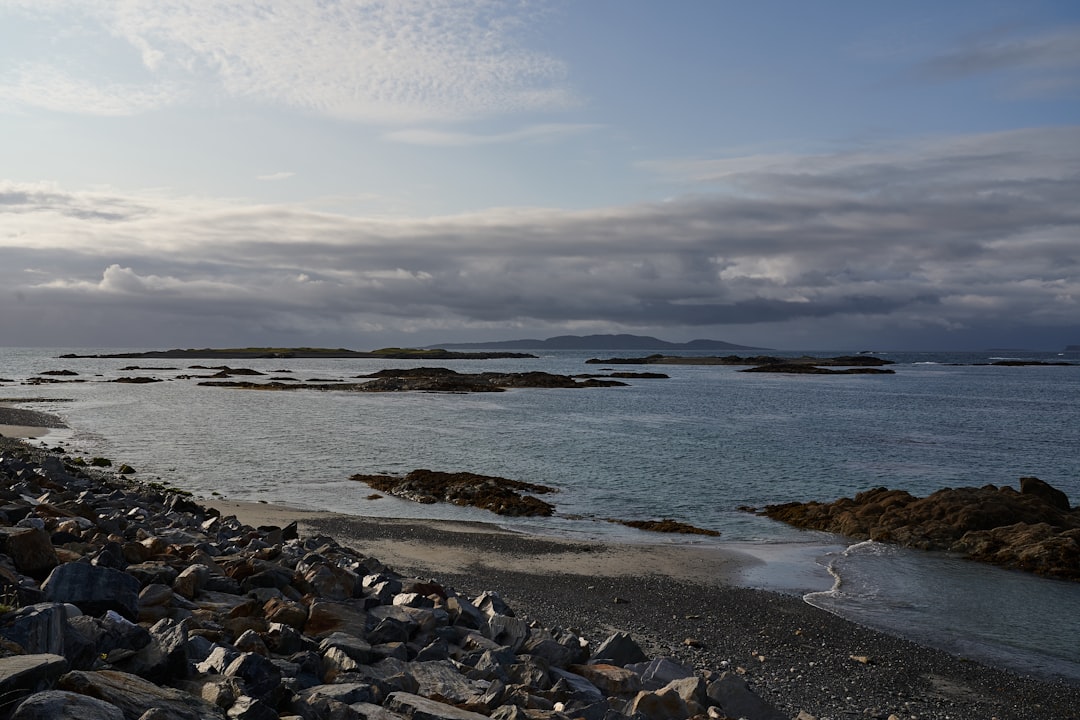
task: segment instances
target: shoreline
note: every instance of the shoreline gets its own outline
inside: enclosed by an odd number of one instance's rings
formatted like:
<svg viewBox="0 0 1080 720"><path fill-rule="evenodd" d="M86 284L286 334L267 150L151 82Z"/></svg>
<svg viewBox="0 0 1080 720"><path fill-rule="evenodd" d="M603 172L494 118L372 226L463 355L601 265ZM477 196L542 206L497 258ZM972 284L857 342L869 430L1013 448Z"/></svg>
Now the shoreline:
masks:
<svg viewBox="0 0 1080 720"><path fill-rule="evenodd" d="M24 439L33 439L45 436L53 429L66 428L64 424L57 416L37 411L27 410L15 407L10 401L0 399L0 436L9 438Z"/></svg>
<svg viewBox="0 0 1080 720"><path fill-rule="evenodd" d="M764 560L736 550L675 545L632 545L559 539L523 534L486 524L455 521L367 518L253 502L205 500L199 501L249 525L286 525L296 520L301 535L326 535L401 572L435 580L469 594L496 589L519 615L547 626L564 627L596 640L616 631L629 632L650 655L671 657L691 668L739 671L760 696L793 718L802 710L817 718L851 716L879 718L990 718L1023 720L1035 713L1044 718L1075 718L1074 708L1080 707L1080 686L1065 679L1040 678L982 664L857 624L808 604L798 595L738 586L739 574L761 566Z"/></svg>

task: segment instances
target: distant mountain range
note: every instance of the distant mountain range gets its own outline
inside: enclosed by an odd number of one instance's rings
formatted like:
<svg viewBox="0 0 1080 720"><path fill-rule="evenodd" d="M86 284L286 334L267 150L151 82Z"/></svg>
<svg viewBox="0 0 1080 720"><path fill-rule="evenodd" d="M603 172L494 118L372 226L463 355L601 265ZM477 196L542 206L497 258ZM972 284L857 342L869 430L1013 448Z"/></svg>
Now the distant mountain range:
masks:
<svg viewBox="0 0 1080 720"><path fill-rule="evenodd" d="M654 337L625 334L597 334L588 336L565 335L543 339L524 339L503 341L441 344L428 346L433 348L452 349L524 349L557 350L625 350L648 351L759 351L771 349L738 345L717 340L699 339L683 343L668 342Z"/></svg>

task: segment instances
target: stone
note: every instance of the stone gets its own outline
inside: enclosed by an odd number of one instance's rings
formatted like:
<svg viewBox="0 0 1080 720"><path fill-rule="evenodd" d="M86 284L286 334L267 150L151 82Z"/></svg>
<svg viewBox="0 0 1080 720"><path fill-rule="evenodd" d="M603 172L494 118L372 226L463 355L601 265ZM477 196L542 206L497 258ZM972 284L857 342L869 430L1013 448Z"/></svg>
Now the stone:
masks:
<svg viewBox="0 0 1080 720"><path fill-rule="evenodd" d="M486 636L501 646L509 647L514 652L519 651L529 635L529 629L528 624L519 618L498 614L494 614L488 618Z"/></svg>
<svg viewBox="0 0 1080 720"><path fill-rule="evenodd" d="M362 603L357 601L332 601L316 600L310 605L307 621L304 627L304 633L316 638L321 638L335 632L343 632L359 637L365 635L367 619L367 614Z"/></svg>
<svg viewBox="0 0 1080 720"><path fill-rule="evenodd" d="M335 632L323 639L319 646L319 650L324 653L334 649L339 651L359 664L367 664L371 661L372 653L372 648L371 644L359 638L345 633Z"/></svg>
<svg viewBox="0 0 1080 720"><path fill-rule="evenodd" d="M693 677L694 673L685 667L666 658L654 658L646 663L635 663L627 667L640 675L645 690L658 690L668 685L674 680Z"/></svg>
<svg viewBox="0 0 1080 720"><path fill-rule="evenodd" d="M384 705L388 709L406 716L412 720L487 720L487 716L481 715L475 712L460 709L451 705L433 700L418 695L398 691L390 694Z"/></svg>
<svg viewBox="0 0 1080 720"><path fill-rule="evenodd" d="M63 676L57 685L61 689L95 697L119 707L127 718L139 718L149 708L157 708L166 712L169 720L222 720L226 717L221 710L190 694L172 688L162 687L131 674L109 670L95 671L72 671Z"/></svg>
<svg viewBox="0 0 1080 720"><path fill-rule="evenodd" d="M71 562L56 567L41 585L47 600L53 602L66 602L74 604L85 614L99 616L111 609L130 621L138 620L138 595L141 585L136 578L127 573L108 568L95 566L85 563Z"/></svg>
<svg viewBox="0 0 1080 720"><path fill-rule="evenodd" d="M0 617L0 636L18 644L27 654L38 654L47 653L65 655L65 634L68 618L81 614L73 606L57 603L41 603L17 609Z"/></svg>
<svg viewBox="0 0 1080 720"><path fill-rule="evenodd" d="M595 651L590 662L607 664L622 667L631 664L649 661L644 652L628 633L622 632L617 632L605 639Z"/></svg>
<svg viewBox="0 0 1080 720"><path fill-rule="evenodd" d="M568 670L585 678L607 695L626 695L635 694L643 689L641 678L635 673L624 668L608 664L598 663L584 665L571 665Z"/></svg>
<svg viewBox="0 0 1080 720"><path fill-rule="evenodd" d="M1032 495L1040 498L1053 507L1066 512L1071 510L1069 499L1065 493L1036 477L1020 477L1020 494L1025 495Z"/></svg>
<svg viewBox="0 0 1080 720"><path fill-rule="evenodd" d="M38 579L46 577L52 569L58 565L58 560L49 534L43 530L35 528L11 527L0 527L0 553L8 555L14 563L17 570L22 573Z"/></svg>
<svg viewBox="0 0 1080 720"><path fill-rule="evenodd" d="M724 671L717 680L707 686L707 696L729 716L749 720L787 720L787 716L766 702L750 689L746 681L736 674Z"/></svg>
<svg viewBox="0 0 1080 720"><path fill-rule="evenodd" d="M246 694L265 700L279 687L281 680L281 672L279 668L266 658L254 653L242 653L232 661L224 671L224 675L238 678L242 681Z"/></svg>
<svg viewBox="0 0 1080 720"><path fill-rule="evenodd" d="M553 666L550 670L551 677L566 684L573 698L590 704L604 700L604 696L600 689L583 676Z"/></svg>
<svg viewBox="0 0 1080 720"><path fill-rule="evenodd" d="M57 681L69 667L65 657L54 654L31 654L29 655L17 655L0 658L0 697L10 703L16 698L52 688Z"/></svg>
<svg viewBox="0 0 1080 720"><path fill-rule="evenodd" d="M190 600L195 598L206 583L210 575L210 570L208 566L201 564L193 564L183 569L175 579L172 585L174 591L178 594Z"/></svg>
<svg viewBox="0 0 1080 720"><path fill-rule="evenodd" d="M124 715L120 708L108 702L84 695L65 691L50 690L34 694L24 700L10 716L10 720L41 720L45 718L52 720L124 720Z"/></svg>
<svg viewBox="0 0 1080 720"><path fill-rule="evenodd" d="M626 713L636 717L640 715L649 720L684 720L690 716L689 710L684 700L675 692L671 690L657 692L643 691L639 692L631 702Z"/></svg>
<svg viewBox="0 0 1080 720"><path fill-rule="evenodd" d="M228 710L227 717L233 720L278 720L279 716L276 710L260 699L247 696L240 696Z"/></svg>

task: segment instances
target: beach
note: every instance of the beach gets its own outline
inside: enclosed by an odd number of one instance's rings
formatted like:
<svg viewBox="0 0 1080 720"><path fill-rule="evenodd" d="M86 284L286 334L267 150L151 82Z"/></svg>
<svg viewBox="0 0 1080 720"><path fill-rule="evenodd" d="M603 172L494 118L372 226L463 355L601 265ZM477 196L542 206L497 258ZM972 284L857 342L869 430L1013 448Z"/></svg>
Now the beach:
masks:
<svg viewBox="0 0 1080 720"><path fill-rule="evenodd" d="M60 428L67 427L57 416L46 413L13 407L5 403L0 403L0 436L11 438L38 438L47 434L50 428Z"/></svg>
<svg viewBox="0 0 1080 720"><path fill-rule="evenodd" d="M650 655L671 657L700 671L737 671L760 696L792 719L804 712L817 719L849 717L939 719L1076 719L1080 705L1080 688L1065 682L1027 677L967 660L857 625L806 604L801 597L731 585L739 572L758 561L743 553L681 545L630 545L562 540L516 533L480 523L376 519L298 510L267 504L212 500L209 505L250 525L285 525L296 520L301 534L326 535L405 574L433 578L466 594L496 589L515 612L547 627L561 626L598 642L616 630L630 633Z"/></svg>

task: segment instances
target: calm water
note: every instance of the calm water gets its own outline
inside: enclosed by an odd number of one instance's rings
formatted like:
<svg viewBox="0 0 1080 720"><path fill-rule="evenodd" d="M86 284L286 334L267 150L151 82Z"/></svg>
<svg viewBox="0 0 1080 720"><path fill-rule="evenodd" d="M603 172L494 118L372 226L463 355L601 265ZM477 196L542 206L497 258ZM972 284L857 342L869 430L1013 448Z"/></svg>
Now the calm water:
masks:
<svg viewBox="0 0 1080 720"><path fill-rule="evenodd" d="M1004 357L1080 361L1080 357L1030 353L893 353L895 376L795 376L741 373L730 367L660 367L670 380L632 380L626 388L512 391L498 394L365 394L306 391L263 393L199 387L175 376L192 372L185 361L58 360L64 350L0 349L0 376L18 381L46 370L72 369L89 382L31 387L11 383L0 385L0 397L64 398L63 402L26 405L62 415L74 430L48 436L48 442L64 441L85 454L107 455L135 466L146 479L159 479L197 493L378 516L494 520L494 515L464 508L412 504L390 498L368 501L369 488L347 480L355 472L403 472L420 467L498 475L555 486L558 517L516 523L535 532L642 542L644 535L601 520L671 517L723 532L720 544L747 543L779 559L772 570L747 578L751 583L806 593L809 602L854 619L1021 670L1080 677L1080 585L1047 581L950 559L871 546L838 553L834 536L803 532L739 511L739 506L812 499L829 500L882 484L922 495L949 485L1016 484L1022 475L1037 475L1080 501L1080 367L952 366ZM417 363L365 360L253 360L228 363L300 379L348 378L392 365L413 366ZM602 369L582 361L599 353L549 353L538 359L442 362L460 371L537 369L572 374ZM145 386L99 382L124 375L149 375L174 380ZM1039 629L1031 618L1056 618L1052 630ZM803 567L787 572L792 546ZM129 364L176 369L124 371ZM826 566L843 581L836 588Z"/></svg>

